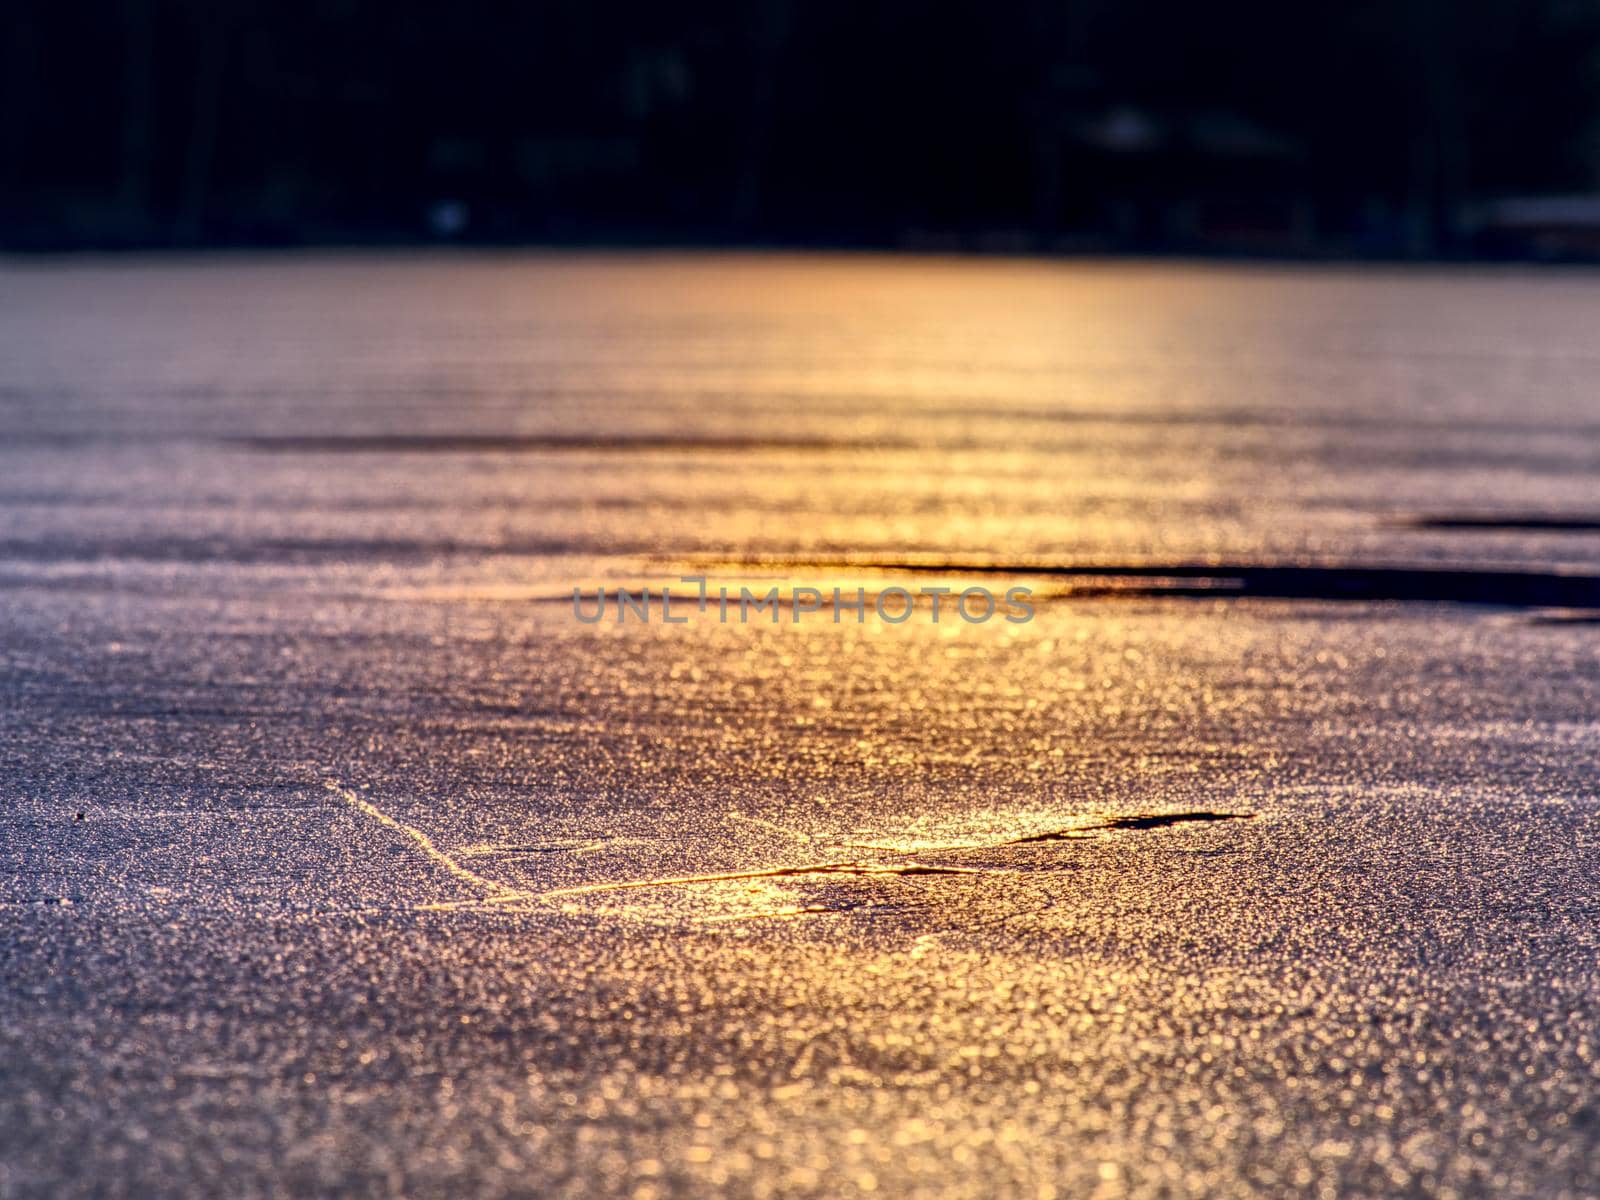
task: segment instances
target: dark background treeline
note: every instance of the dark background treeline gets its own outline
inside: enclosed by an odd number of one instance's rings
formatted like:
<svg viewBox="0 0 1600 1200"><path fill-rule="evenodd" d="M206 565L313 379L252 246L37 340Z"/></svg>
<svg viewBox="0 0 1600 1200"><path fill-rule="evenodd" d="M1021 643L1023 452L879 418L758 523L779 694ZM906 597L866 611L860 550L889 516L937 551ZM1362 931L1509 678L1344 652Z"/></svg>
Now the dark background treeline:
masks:
<svg viewBox="0 0 1600 1200"><path fill-rule="evenodd" d="M379 0L123 0L118 5L6 0L0 55L0 243L11 248L426 241L795 243L1015 250L1207 251L1418 256L1493 254L1586 255L1600 243L1600 0L1354 0L1325 4L1172 0L970 0L743 0L681 5L649 0L426 4Z"/></svg>

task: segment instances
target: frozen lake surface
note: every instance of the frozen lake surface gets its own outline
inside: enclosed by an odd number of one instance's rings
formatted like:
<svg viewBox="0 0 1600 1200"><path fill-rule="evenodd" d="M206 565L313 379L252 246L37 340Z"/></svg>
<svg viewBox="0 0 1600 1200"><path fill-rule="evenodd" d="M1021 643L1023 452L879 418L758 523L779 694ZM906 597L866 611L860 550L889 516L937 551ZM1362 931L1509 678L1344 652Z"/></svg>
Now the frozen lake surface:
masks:
<svg viewBox="0 0 1600 1200"><path fill-rule="evenodd" d="M19 261L0 268L0 1194L838 1195L1596 1195L1600 1175L1600 276L1584 272L1251 268L899 258L467 255ZM1032 587L1033 621L799 619L580 624L571 590L669 584L690 573L736 588Z"/></svg>

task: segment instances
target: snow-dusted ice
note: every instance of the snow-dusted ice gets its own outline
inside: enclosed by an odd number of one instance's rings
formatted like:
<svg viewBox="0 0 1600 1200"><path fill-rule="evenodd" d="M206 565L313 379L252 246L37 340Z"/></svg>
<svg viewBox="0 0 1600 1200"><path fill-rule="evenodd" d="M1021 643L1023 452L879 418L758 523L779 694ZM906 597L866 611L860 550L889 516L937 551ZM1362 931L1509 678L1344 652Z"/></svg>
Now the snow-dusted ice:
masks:
<svg viewBox="0 0 1600 1200"><path fill-rule="evenodd" d="M0 1195L1079 1196L1592 1196L1600 1181L1600 276L1587 272L1261 268L947 259L469 254L9 261L0 281ZM687 574L737 588L1031 587L1032 621L883 620L820 612L587 625L574 618L572 589L673 587Z"/></svg>

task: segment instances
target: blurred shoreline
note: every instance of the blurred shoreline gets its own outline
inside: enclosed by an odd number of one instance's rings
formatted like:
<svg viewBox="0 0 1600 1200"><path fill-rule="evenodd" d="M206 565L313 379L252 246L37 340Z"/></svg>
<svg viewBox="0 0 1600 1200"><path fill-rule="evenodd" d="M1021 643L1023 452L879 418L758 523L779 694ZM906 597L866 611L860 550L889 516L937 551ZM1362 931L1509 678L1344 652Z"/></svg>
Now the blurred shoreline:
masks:
<svg viewBox="0 0 1600 1200"><path fill-rule="evenodd" d="M220 241L206 244L85 242L74 244L0 245L0 265L82 261L173 262L210 259L308 259L343 256L405 259L518 255L558 257L653 256L832 258L911 260L1033 261L1044 264L1181 266L1392 269L1479 268L1591 269L1600 266L1600 255L1468 254L1405 255L1337 251L1282 251L1203 248L1123 249L1112 247L1040 248L1003 248L958 240L942 245L861 241L747 240L607 237L586 240L492 239L444 241L399 237L350 237L295 241Z"/></svg>

